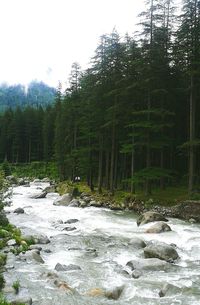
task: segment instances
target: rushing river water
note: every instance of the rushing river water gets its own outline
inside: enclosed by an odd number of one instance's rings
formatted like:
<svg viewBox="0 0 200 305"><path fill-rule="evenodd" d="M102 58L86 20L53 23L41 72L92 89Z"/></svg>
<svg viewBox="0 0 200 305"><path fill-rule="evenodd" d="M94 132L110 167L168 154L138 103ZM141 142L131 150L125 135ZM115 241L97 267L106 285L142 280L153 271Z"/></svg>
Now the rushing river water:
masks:
<svg viewBox="0 0 200 305"><path fill-rule="evenodd" d="M169 225L173 231L159 234L148 234L144 232L149 225L137 227L136 220L136 215L130 212L116 211L91 207L85 208L76 208L53 205L54 200L58 198L58 194L50 193L43 199L34 199L30 197L39 192L48 185L44 183L31 183L30 187L19 186L13 189L12 205L7 209L10 222L16 225L26 235L45 235L50 239L50 243L42 246L41 256L45 263L41 264L35 261L24 260L19 258L14 261L12 267L4 274L9 284L18 279L22 288L20 292L22 296L27 295L32 296L33 304L44 305L101 305L105 304L130 305L155 305L159 304L168 305L200 305L200 226L175 219L169 219ZM166 271L143 271L139 278L135 279L123 272L127 262L131 260L144 258L143 249L136 249L130 240L137 236L147 243L152 240L158 240L170 244L175 244L180 258L176 263L171 265ZM68 265L73 264L80 266L81 270L76 270L64 272L58 272L59 279L68 283L77 292L69 294L57 288L51 279L44 275L50 271L55 272L54 268L57 263ZM92 297L87 295L87 291L94 288L110 289L123 285L124 289L118 301L108 299L104 297ZM165 282L177 286L163 298L159 298L159 292ZM19 207L24 208L25 213L17 215L12 212ZM68 225L60 223L71 219L78 219L78 222ZM77 227L75 230L67 232L63 229L67 226Z"/></svg>

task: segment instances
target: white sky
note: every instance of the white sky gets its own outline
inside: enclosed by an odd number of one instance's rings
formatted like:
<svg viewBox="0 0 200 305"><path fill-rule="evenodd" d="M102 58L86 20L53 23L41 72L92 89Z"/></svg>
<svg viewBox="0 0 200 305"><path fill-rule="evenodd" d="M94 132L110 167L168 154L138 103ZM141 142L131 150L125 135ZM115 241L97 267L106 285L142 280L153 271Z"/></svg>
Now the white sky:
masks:
<svg viewBox="0 0 200 305"><path fill-rule="evenodd" d="M0 0L0 82L17 83L25 84L34 79L42 80L50 85L57 86L59 80L64 84L68 79L71 68L71 64L75 61L79 62L82 68L86 68L97 47L99 36L106 33L110 33L115 26L120 35L127 33L132 34L135 30L135 24L139 21L136 17L144 8L144 0Z"/></svg>

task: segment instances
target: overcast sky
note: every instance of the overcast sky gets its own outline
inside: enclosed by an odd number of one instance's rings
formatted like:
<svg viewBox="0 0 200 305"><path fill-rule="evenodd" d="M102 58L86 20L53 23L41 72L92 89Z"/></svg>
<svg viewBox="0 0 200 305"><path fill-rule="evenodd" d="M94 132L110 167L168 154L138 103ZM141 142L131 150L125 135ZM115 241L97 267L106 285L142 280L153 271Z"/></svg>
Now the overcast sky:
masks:
<svg viewBox="0 0 200 305"><path fill-rule="evenodd" d="M0 82L17 83L21 83L25 84L34 79L41 80L53 86L57 86L59 80L63 83L67 82L71 68L71 64L75 61L79 62L82 68L86 68L97 46L99 36L106 33L110 33L115 26L120 35L127 33L132 34L135 30L135 25L138 21L136 16L144 9L144 0L38 0L0 0Z"/></svg>

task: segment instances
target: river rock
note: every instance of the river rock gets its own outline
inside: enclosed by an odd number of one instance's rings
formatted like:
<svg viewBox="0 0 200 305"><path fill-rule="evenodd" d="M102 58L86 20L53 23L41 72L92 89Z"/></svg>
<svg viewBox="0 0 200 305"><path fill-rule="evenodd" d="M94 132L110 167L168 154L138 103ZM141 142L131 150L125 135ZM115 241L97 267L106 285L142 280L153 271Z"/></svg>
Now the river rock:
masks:
<svg viewBox="0 0 200 305"><path fill-rule="evenodd" d="M145 231L147 233L161 233L171 231L171 227L167 224L164 222L159 222L155 224Z"/></svg>
<svg viewBox="0 0 200 305"><path fill-rule="evenodd" d="M10 182L12 184L17 184L18 182L17 178L15 176L11 175L10 176L6 176L6 180Z"/></svg>
<svg viewBox="0 0 200 305"><path fill-rule="evenodd" d="M1 226L5 226L9 224L7 223L9 223L5 213L6 212L2 211L0 213L0 222Z"/></svg>
<svg viewBox="0 0 200 305"><path fill-rule="evenodd" d="M34 251L30 251L32 252L32 258L39 263L42 263L43 265L44 261L38 252Z"/></svg>
<svg viewBox="0 0 200 305"><path fill-rule="evenodd" d="M35 244L46 244L50 243L50 241L48 237L44 235L37 235L39 236L35 236L33 237Z"/></svg>
<svg viewBox="0 0 200 305"><path fill-rule="evenodd" d="M31 250L36 250L41 251L42 249L43 248L39 246L34 244L35 245L30 245L29 248Z"/></svg>
<svg viewBox="0 0 200 305"><path fill-rule="evenodd" d="M132 278L137 279L142 275L142 272L138 270L133 270L132 275L131 273Z"/></svg>
<svg viewBox="0 0 200 305"><path fill-rule="evenodd" d="M182 289L182 288L176 286L168 283L166 283L166 285L165 283L159 292L159 296L161 297L173 295L180 293L181 293Z"/></svg>
<svg viewBox="0 0 200 305"><path fill-rule="evenodd" d="M153 271L158 271L162 270L164 271L168 269L169 265L168 263L164 261L157 258L150 258L146 259L137 259L129 261L126 265L128 267L132 270L137 270L142 271L140 270Z"/></svg>
<svg viewBox="0 0 200 305"><path fill-rule="evenodd" d="M173 246L166 244L162 242L157 242L157 241L153 243L144 248L144 254L145 258L157 258L163 260L167 262L172 262L177 259L179 258L179 256L177 252L174 248Z"/></svg>
<svg viewBox="0 0 200 305"><path fill-rule="evenodd" d="M200 222L200 201L195 201L189 200L184 202L183 202L178 205L171 208L171 213L172 217L175 217L183 219L188 220L192 218L193 219L197 222Z"/></svg>
<svg viewBox="0 0 200 305"><path fill-rule="evenodd" d="M76 230L76 227L68 227L70 226L66 227L62 230L65 231L72 231Z"/></svg>
<svg viewBox="0 0 200 305"><path fill-rule="evenodd" d="M78 219L69 219L63 223L68 224L70 224L75 223L79 221Z"/></svg>
<svg viewBox="0 0 200 305"><path fill-rule="evenodd" d="M58 263L57 263L54 269L57 271L70 271L81 270L81 268L77 265L72 264L66 265Z"/></svg>
<svg viewBox="0 0 200 305"><path fill-rule="evenodd" d="M56 191L56 186L54 185L49 185L51 186L48 186L43 190L47 193L55 193Z"/></svg>
<svg viewBox="0 0 200 305"><path fill-rule="evenodd" d="M61 198L56 199L53 203L53 205L60 206L68 206L72 200L72 196L68 193L66 195L65 193L62 197L61 195Z"/></svg>
<svg viewBox="0 0 200 305"><path fill-rule="evenodd" d="M47 193L47 192L43 190L42 192L37 195L32 196L31 198L36 199L41 199L46 197Z"/></svg>
<svg viewBox="0 0 200 305"><path fill-rule="evenodd" d="M15 239L11 239L7 242L7 246L15 246L17 244Z"/></svg>
<svg viewBox="0 0 200 305"><path fill-rule="evenodd" d="M24 213L24 209L22 208L18 208L14 210L14 213L19 214L23 214Z"/></svg>
<svg viewBox="0 0 200 305"><path fill-rule="evenodd" d="M54 283L56 286L57 287L61 290L65 291L67 293L71 292L70 293L74 292L74 289L71 287L64 281L55 280Z"/></svg>
<svg viewBox="0 0 200 305"><path fill-rule="evenodd" d="M72 200L69 204L70 207L79 207L80 203L79 200L75 199L72 199Z"/></svg>
<svg viewBox="0 0 200 305"><path fill-rule="evenodd" d="M134 248L135 248L139 249L147 247L146 246L146 244L142 239L135 237L131 239L128 243L130 245Z"/></svg>
<svg viewBox="0 0 200 305"><path fill-rule="evenodd" d="M50 183L50 178L46 177L41 180L41 181L45 183Z"/></svg>
<svg viewBox="0 0 200 305"><path fill-rule="evenodd" d="M161 221L168 221L164 216L159 213L151 211L147 211L149 212L146 212L139 216L138 221L137 219L137 224L138 226L143 225L150 222Z"/></svg>
<svg viewBox="0 0 200 305"><path fill-rule="evenodd" d="M32 303L32 298L30 297L23 297L25 298L21 297L22 298L18 297L14 297L16 298L14 299L9 300L10 304L15 305L20 305L22 304L27 305L31 305Z"/></svg>
<svg viewBox="0 0 200 305"><path fill-rule="evenodd" d="M117 300L119 299L124 289L124 286L119 286L121 287L116 287L110 290L106 290L104 296L105 294L105 297L109 298L107 299Z"/></svg>

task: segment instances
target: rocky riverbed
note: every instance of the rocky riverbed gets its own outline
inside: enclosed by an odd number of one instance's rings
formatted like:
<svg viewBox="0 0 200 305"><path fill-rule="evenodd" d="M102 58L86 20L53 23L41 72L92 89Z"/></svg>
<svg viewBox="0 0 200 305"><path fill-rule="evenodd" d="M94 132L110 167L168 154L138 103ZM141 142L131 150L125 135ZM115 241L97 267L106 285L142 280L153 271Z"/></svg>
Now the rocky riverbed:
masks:
<svg viewBox="0 0 200 305"><path fill-rule="evenodd" d="M79 199L72 199L70 195L64 196L69 202L68 206L62 204L63 197L55 193L45 190L49 183L36 180L30 184L14 187L11 206L6 208L7 216L11 222L21 229L25 239L31 236L35 242L28 251L15 256L11 251L15 241L6 247L8 258L4 275L6 282L4 293L9 300L18 299L23 300L26 304L51 305L59 304L82 305L104 304L133 305L145 304L150 305L162 304L167 305L199 305L200 293L200 225L168 217L152 212L147 212L139 218L131 211L110 210L104 207L99 209L91 199L85 200L86 194ZM11 285L17 280L21 284L17 297Z"/></svg>

